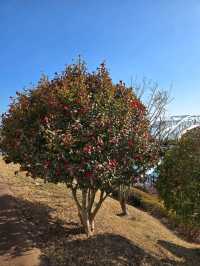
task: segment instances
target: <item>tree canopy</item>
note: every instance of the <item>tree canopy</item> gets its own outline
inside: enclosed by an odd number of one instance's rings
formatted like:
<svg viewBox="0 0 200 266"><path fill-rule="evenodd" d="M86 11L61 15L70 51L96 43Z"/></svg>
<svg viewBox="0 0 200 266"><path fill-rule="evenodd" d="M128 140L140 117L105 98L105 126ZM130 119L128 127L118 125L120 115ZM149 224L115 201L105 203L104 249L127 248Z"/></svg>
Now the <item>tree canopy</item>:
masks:
<svg viewBox="0 0 200 266"><path fill-rule="evenodd" d="M51 182L64 182L71 189L78 208L79 216L87 234L91 233L95 216L102 203L114 187L136 181L137 177L133 171L145 163L151 165L155 159L156 144L149 131L149 123L146 112L146 108L136 96L131 88L127 88L124 83L114 84L104 64L101 64L95 72L89 73L84 62L80 61L76 64L70 65L60 74L56 74L52 81L43 76L36 87L19 92L13 100L8 111L2 118L2 132L0 148L6 161L20 164L22 170L26 171L33 177L40 177ZM98 202L94 205L94 200L98 189L100 193ZM81 191L81 201L76 194Z"/></svg>

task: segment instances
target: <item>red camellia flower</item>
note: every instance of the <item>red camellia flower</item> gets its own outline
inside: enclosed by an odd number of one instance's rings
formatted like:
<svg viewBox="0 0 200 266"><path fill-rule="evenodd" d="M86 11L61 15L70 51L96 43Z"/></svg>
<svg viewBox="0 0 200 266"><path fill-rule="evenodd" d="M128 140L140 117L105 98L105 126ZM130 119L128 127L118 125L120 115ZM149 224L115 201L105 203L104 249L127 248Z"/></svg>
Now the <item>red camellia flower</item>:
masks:
<svg viewBox="0 0 200 266"><path fill-rule="evenodd" d="M139 109L140 105L139 101L137 100L132 100L131 103L131 107L134 108Z"/></svg>
<svg viewBox="0 0 200 266"><path fill-rule="evenodd" d="M94 147L90 146L92 145L86 144L83 149L83 153L84 152L88 154L90 154L94 151Z"/></svg>
<svg viewBox="0 0 200 266"><path fill-rule="evenodd" d="M117 161L114 159L110 160L108 162L109 167L112 169L116 168L117 164Z"/></svg>
<svg viewBox="0 0 200 266"><path fill-rule="evenodd" d="M137 109L142 112L146 109L145 108L143 104L139 101L136 99L134 101L133 99L130 103L132 108Z"/></svg>

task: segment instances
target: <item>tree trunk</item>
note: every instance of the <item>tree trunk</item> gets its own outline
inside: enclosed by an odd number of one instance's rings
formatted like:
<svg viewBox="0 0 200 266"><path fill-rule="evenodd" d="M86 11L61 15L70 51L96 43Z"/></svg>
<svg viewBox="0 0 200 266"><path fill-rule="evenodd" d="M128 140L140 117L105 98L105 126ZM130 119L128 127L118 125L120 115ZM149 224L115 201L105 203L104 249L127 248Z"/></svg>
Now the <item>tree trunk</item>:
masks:
<svg viewBox="0 0 200 266"><path fill-rule="evenodd" d="M94 221L90 219L90 217L88 216L90 216L87 211L83 210L81 213L81 215L80 219L83 226L86 234L87 234L88 237L92 236L94 232Z"/></svg>
<svg viewBox="0 0 200 266"><path fill-rule="evenodd" d="M94 221L95 220L90 220L90 224L92 233L94 233L95 226Z"/></svg>
<svg viewBox="0 0 200 266"><path fill-rule="evenodd" d="M119 189L119 200L122 212L122 215L128 215L127 199L128 197L129 192L129 188L127 186L121 185Z"/></svg>
<svg viewBox="0 0 200 266"><path fill-rule="evenodd" d="M120 204L122 211L122 215L128 215L128 213L127 202L126 197L122 196L120 199Z"/></svg>
<svg viewBox="0 0 200 266"><path fill-rule="evenodd" d="M94 208L94 205L95 197L97 190L95 189L82 189L81 192L82 199L78 200L77 194L77 190L76 188L72 188L72 194L76 203L78 210L78 215L81 223L88 237L92 236L94 232L94 221L95 217L103 202L109 194L105 194L103 190L102 192L101 190L99 200Z"/></svg>

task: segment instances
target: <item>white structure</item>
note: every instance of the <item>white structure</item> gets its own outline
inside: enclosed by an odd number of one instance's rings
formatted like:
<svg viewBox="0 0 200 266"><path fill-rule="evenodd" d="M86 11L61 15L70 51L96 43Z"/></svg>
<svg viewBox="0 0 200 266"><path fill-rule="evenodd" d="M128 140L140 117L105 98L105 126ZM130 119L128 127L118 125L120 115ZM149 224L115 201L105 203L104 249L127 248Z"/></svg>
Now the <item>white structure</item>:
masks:
<svg viewBox="0 0 200 266"><path fill-rule="evenodd" d="M163 139L175 139L179 138L189 130L194 129L192 128L200 127L200 115L183 115L181 116L172 116L163 121ZM155 123L154 128L158 127L157 126Z"/></svg>
<svg viewBox="0 0 200 266"><path fill-rule="evenodd" d="M182 116L172 116L163 121L161 127L162 136L163 140L170 139L178 139L188 131L194 128L199 127L200 127L200 115L184 115ZM147 171L147 178L146 185L149 186L153 186L154 183L157 178L156 172L155 169L157 168L152 168ZM152 126L153 130L161 126L160 125L159 123ZM158 164L158 166L161 162L161 160Z"/></svg>

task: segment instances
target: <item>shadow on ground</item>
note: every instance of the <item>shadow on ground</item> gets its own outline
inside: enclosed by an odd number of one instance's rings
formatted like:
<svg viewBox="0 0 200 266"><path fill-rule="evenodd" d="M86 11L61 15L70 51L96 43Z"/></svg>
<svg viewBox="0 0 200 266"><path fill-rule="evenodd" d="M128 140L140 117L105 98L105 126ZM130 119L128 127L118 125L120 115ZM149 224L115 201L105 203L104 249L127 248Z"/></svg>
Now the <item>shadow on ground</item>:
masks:
<svg viewBox="0 0 200 266"><path fill-rule="evenodd" d="M159 239L158 244L166 249L176 256L184 259L184 262L180 263L180 265L189 266L200 266L200 249L195 249L182 247L170 242L162 240L160 240Z"/></svg>
<svg viewBox="0 0 200 266"><path fill-rule="evenodd" d="M39 203L33 203L29 201L21 199L16 198L11 195L4 195L0 197L0 255L3 255L9 252L13 256L18 256L34 247L42 248L46 246L49 242L55 242L61 238L71 235L83 233L83 229L78 226L78 223L66 223L64 228L63 223L60 219L53 219L50 214L54 210L46 205Z"/></svg>
<svg viewBox="0 0 200 266"><path fill-rule="evenodd" d="M34 247L41 249L43 254L41 257L41 266L84 265L124 265L154 265L194 265L188 264L191 256L199 256L200 261L199 251L185 249L164 241L159 241L159 245L170 251L172 253L185 259L186 264L177 264L169 260L161 261L149 254L129 240L119 235L111 234L100 234L88 239L85 236L81 227L76 222L65 222L60 220L56 220L52 218L51 214L54 210L43 204L30 202L25 200L19 199L12 196L5 195L0 198L0 256L9 252L13 257L19 256L24 252L30 250Z"/></svg>
<svg viewBox="0 0 200 266"><path fill-rule="evenodd" d="M147 253L142 249L138 247L132 242L125 238L119 235L111 234L103 234L94 236L88 239L71 241L66 241L65 245L59 249L55 250L54 248L48 250L43 258L43 265L54 266L61 266L68 265L72 266L79 265L90 266L94 265L103 266L101 265L110 266L117 266L115 265L123 266L131 266L150 265L154 266L159 265L171 265L159 260Z"/></svg>

